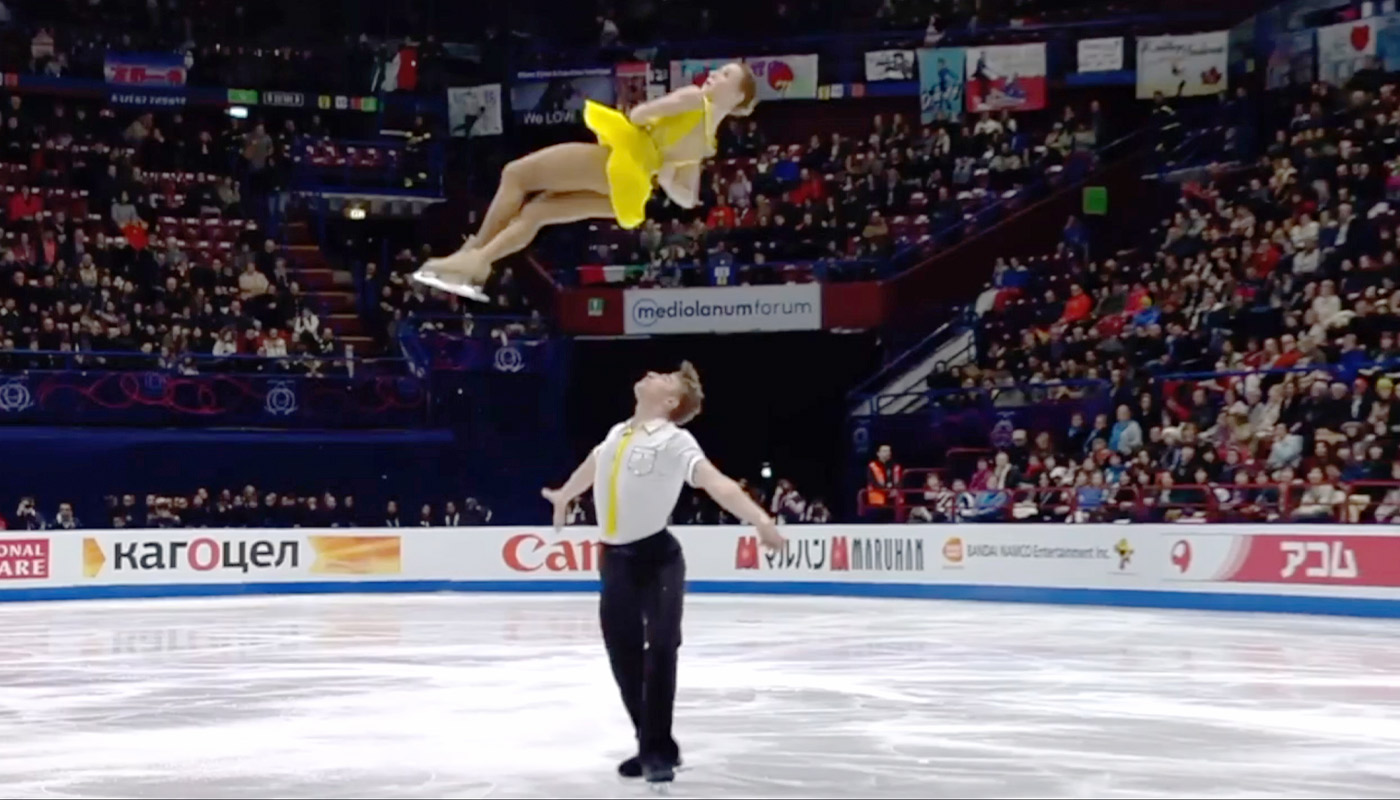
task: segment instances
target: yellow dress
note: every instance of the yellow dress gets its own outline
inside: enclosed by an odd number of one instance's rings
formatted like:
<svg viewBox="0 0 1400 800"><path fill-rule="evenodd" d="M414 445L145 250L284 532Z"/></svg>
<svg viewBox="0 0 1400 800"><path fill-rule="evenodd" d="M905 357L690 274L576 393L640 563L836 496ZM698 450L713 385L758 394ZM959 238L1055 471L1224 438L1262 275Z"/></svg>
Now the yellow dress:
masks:
<svg viewBox="0 0 1400 800"><path fill-rule="evenodd" d="M700 126L707 130L711 104L706 97L703 108L664 117L641 126L636 125L623 112L591 100L586 101L583 116L585 124L610 151L606 167L611 203L619 225L626 229L637 228L645 219L645 208L652 191L652 178L659 173L664 161L662 154Z"/></svg>

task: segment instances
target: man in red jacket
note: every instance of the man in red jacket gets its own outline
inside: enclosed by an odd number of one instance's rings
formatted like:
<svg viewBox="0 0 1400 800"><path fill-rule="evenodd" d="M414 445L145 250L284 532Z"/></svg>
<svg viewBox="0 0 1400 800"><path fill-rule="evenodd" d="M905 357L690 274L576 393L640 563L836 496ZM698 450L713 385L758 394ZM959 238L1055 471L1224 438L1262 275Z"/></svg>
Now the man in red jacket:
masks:
<svg viewBox="0 0 1400 800"><path fill-rule="evenodd" d="M876 458L869 462L867 469L867 483L866 502L870 509L869 516L876 521L895 521L895 510L902 500L898 492L902 487L903 474L902 467L893 461L891 445L883 444L877 448Z"/></svg>

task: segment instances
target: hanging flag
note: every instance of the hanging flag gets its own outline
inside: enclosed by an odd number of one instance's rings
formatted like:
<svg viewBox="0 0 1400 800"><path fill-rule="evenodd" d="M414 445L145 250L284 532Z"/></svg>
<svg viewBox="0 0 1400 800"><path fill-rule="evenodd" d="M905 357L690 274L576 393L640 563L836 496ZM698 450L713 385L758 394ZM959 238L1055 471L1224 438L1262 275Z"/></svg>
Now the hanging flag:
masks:
<svg viewBox="0 0 1400 800"><path fill-rule="evenodd" d="M1168 98L1198 96L1225 92L1228 84L1228 30L1194 34L1139 37L1137 41L1137 77L1136 98L1149 99L1159 92Z"/></svg>
<svg viewBox="0 0 1400 800"><path fill-rule="evenodd" d="M965 48L965 59L967 110L972 113L1006 110L1017 111L1042 109L1046 104L1046 52L1044 43Z"/></svg>
<svg viewBox="0 0 1400 800"><path fill-rule="evenodd" d="M1356 71L1366 66L1367 62L1377 56L1377 37L1373 18L1318 28L1316 34L1316 43L1318 70L1318 79L1334 85L1344 85Z"/></svg>
<svg viewBox="0 0 1400 800"><path fill-rule="evenodd" d="M964 102L964 53L962 48L938 48L917 50L920 82L921 121L925 124L941 122L955 122L961 119Z"/></svg>
<svg viewBox="0 0 1400 800"><path fill-rule="evenodd" d="M416 89L417 84L418 62L417 47L404 45L393 56L382 63L374 80L373 90L381 92L412 91Z"/></svg>
<svg viewBox="0 0 1400 800"><path fill-rule="evenodd" d="M904 81L913 80L915 76L915 56L912 50L897 49L889 50L869 51L865 53L865 79L869 82L889 80L897 80Z"/></svg>
<svg viewBox="0 0 1400 800"><path fill-rule="evenodd" d="M502 108L502 87L499 83L471 87L453 87L448 89L448 114L450 135L454 137L500 135L503 131Z"/></svg>
<svg viewBox="0 0 1400 800"><path fill-rule="evenodd" d="M1122 70L1124 66L1124 37L1106 37L1079 40L1077 44L1077 56L1078 72L1084 73Z"/></svg>
<svg viewBox="0 0 1400 800"><path fill-rule="evenodd" d="M648 86L651 70L649 65L643 62L628 62L615 65L615 105L619 110L626 111L648 100Z"/></svg>

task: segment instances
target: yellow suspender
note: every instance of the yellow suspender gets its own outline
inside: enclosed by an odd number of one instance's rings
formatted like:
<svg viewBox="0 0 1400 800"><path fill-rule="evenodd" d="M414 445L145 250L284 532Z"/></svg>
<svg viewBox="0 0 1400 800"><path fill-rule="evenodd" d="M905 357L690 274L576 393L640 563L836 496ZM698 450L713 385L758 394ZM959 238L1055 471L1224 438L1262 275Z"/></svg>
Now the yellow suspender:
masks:
<svg viewBox="0 0 1400 800"><path fill-rule="evenodd" d="M615 537L617 533L618 521L618 482L623 455L635 432L634 428L628 427L624 431L616 450L610 472L608 491L608 504L604 532L605 537Z"/></svg>

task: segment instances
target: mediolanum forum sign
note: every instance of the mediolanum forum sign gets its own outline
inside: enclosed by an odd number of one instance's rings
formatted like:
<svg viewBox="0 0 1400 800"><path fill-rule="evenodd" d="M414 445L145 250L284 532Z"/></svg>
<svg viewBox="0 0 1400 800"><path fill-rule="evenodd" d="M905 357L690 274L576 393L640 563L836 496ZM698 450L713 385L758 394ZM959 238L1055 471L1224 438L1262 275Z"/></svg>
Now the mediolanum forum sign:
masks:
<svg viewBox="0 0 1400 800"><path fill-rule="evenodd" d="M624 293L624 332L628 334L670 334L767 332L822 329L821 285L813 283L792 285L628 290Z"/></svg>

